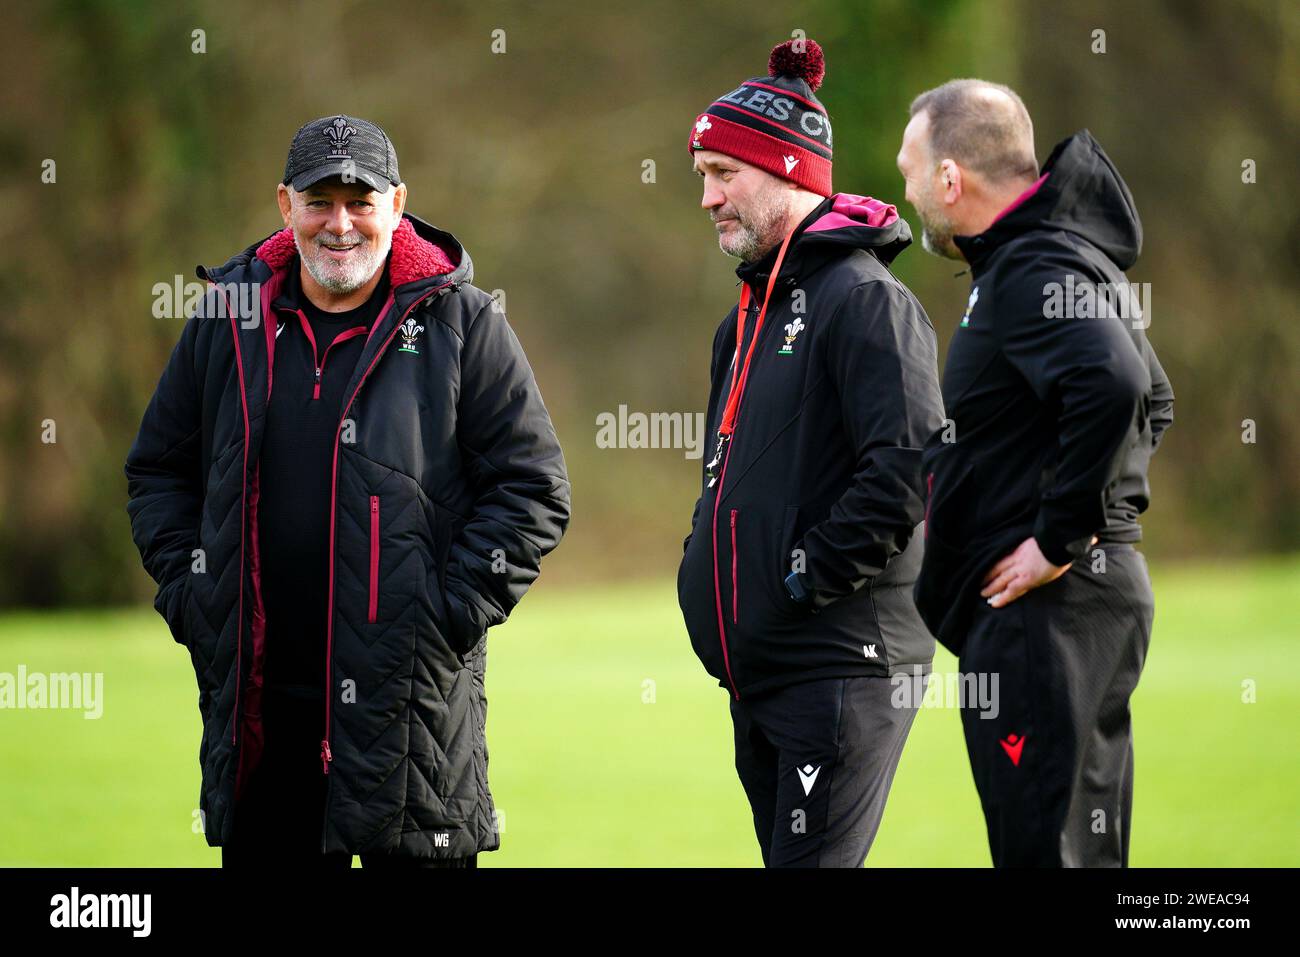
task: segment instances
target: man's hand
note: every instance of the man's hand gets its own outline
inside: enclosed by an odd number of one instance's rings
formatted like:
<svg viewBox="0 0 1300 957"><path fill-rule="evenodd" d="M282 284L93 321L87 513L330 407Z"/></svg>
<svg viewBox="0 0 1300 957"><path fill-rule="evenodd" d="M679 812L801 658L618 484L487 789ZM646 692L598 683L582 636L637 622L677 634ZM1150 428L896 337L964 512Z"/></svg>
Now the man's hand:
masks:
<svg viewBox="0 0 1300 957"><path fill-rule="evenodd" d="M1001 608L1014 601L1030 590L1057 579L1068 571L1072 563L1061 566L1052 565L1042 554L1034 538L1030 536L1010 554L995 564L985 577L981 594L993 608ZM1094 535L1093 542L1098 541Z"/></svg>

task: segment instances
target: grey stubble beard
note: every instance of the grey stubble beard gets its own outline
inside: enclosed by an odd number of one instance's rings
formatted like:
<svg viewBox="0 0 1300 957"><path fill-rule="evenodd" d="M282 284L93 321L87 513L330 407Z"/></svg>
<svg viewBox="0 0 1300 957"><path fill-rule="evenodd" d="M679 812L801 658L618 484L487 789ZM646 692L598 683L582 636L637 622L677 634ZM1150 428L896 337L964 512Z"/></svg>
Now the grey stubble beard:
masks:
<svg viewBox="0 0 1300 957"><path fill-rule="evenodd" d="M782 227L789 213L789 200L783 201L785 191L774 189L763 195L748 214L741 219L737 210L737 222L742 236L728 248L724 243L726 236L719 236L719 247L723 253L749 263L758 261L780 241Z"/></svg>

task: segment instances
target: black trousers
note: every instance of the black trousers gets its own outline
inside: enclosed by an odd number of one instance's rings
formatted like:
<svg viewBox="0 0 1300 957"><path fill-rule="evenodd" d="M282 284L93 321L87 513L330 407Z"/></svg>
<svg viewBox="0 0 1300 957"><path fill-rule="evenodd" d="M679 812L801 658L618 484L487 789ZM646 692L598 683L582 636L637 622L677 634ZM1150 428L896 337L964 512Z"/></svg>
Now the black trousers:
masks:
<svg viewBox="0 0 1300 957"><path fill-rule="evenodd" d="M1059 579L1031 591L1001 610L980 601L959 662L965 685L977 674L997 683L996 708L980 708L968 697L961 711L970 762L985 817L993 865L1054 867L1127 866L1132 823L1133 751L1129 702L1138 682L1150 640L1154 603L1145 558L1132 545L1104 544L1100 561L1090 553Z"/></svg>
<svg viewBox="0 0 1300 957"><path fill-rule="evenodd" d="M290 867L314 870L346 870L352 867L352 855L341 852L325 854L321 851L327 783L319 758L324 705L319 698L268 688L264 692L263 713L265 748L261 761L251 774L235 810L233 839L221 848L223 868ZM377 853L360 854L362 868L399 869L476 868L476 856L448 859L421 859Z"/></svg>
<svg viewBox="0 0 1300 957"><path fill-rule="evenodd" d="M861 867L876 834L906 737L924 696L925 675L892 678L863 676L801 682L766 694L731 701L736 768L750 804L765 867Z"/></svg>

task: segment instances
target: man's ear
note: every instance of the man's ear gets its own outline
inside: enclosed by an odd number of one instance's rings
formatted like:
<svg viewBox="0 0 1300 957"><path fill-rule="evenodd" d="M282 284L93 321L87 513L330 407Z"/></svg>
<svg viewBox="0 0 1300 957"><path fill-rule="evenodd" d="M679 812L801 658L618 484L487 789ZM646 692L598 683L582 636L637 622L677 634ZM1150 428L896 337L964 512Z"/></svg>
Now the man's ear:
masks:
<svg viewBox="0 0 1300 957"><path fill-rule="evenodd" d="M394 188L393 203L393 219L394 223L399 222L404 211L407 195L407 189L404 183L400 183Z"/></svg>
<svg viewBox="0 0 1300 957"><path fill-rule="evenodd" d="M285 227L291 225L291 216L292 204L289 189L285 184L282 183L277 185L277 201Z"/></svg>
<svg viewBox="0 0 1300 957"><path fill-rule="evenodd" d="M939 192L945 205L953 205L962 197L964 186L961 168L951 159L946 159L941 162L939 172Z"/></svg>

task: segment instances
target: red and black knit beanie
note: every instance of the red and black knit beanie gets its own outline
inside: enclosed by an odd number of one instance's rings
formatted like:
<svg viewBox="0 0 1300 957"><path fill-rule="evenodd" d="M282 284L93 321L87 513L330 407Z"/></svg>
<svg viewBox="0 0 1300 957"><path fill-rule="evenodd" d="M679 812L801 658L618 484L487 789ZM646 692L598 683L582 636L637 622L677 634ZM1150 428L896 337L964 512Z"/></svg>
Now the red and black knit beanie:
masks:
<svg viewBox="0 0 1300 957"><path fill-rule="evenodd" d="M832 130L825 108L814 96L825 74L823 49L812 39L788 40L774 47L769 57L768 76L752 78L716 101L696 119L689 140L689 150L715 150L745 161L825 197L832 193Z"/></svg>

